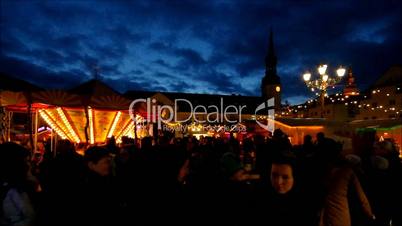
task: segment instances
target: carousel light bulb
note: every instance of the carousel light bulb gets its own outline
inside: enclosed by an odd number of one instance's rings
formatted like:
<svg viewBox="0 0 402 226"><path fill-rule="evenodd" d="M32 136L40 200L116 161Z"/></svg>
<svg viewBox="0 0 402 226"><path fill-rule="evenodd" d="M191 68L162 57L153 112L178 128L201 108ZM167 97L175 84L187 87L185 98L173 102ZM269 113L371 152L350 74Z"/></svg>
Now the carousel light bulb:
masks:
<svg viewBox="0 0 402 226"><path fill-rule="evenodd" d="M70 136L74 138L74 140L76 143L80 143L80 140L78 136L74 130L73 129L67 118L64 113L63 109L60 107L59 106L56 110L63 122L66 127L67 131L68 131Z"/></svg>
<svg viewBox="0 0 402 226"><path fill-rule="evenodd" d="M40 111L39 109L39 113L40 115L49 126L55 131L56 131L57 135L58 135L63 139L67 139L67 137L64 132L59 129L58 127L47 114L47 112L46 111L41 109Z"/></svg>
<svg viewBox="0 0 402 226"><path fill-rule="evenodd" d="M134 121L129 120L128 124L126 126L119 135L116 140L120 140L120 142L122 137L127 135L129 132L133 130L135 126Z"/></svg>
<svg viewBox="0 0 402 226"><path fill-rule="evenodd" d="M132 123L127 127L126 128L124 132L123 133L124 135L122 136L125 136L131 132L135 127L134 122Z"/></svg>
<svg viewBox="0 0 402 226"><path fill-rule="evenodd" d="M107 138L111 138L112 137L115 130L118 122L120 118L121 114L121 113L122 112L118 111L115 116L111 127L107 136Z"/></svg>
<svg viewBox="0 0 402 226"><path fill-rule="evenodd" d="M93 114L92 108L90 107L88 107L88 116L90 127L89 126L90 130L90 143L93 144L95 143L94 132Z"/></svg>

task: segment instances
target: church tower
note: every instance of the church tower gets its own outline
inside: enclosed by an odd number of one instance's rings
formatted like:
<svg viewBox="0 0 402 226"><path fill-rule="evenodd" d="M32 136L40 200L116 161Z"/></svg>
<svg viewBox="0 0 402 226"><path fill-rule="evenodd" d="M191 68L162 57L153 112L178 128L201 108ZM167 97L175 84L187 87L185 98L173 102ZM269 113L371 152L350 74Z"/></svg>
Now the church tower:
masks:
<svg viewBox="0 0 402 226"><path fill-rule="evenodd" d="M343 90L345 96L350 96L359 95L359 91L356 85L354 76L353 75L352 69L350 66L348 70L348 75L346 79L346 83L345 85L344 92Z"/></svg>
<svg viewBox="0 0 402 226"><path fill-rule="evenodd" d="M268 52L265 59L265 65L266 69L265 71L265 75L262 80L261 85L261 94L264 101L269 99L273 97L275 98L275 109L280 109L281 105L281 84L279 76L277 74L277 58L275 52L273 40L273 33L271 28L270 33L268 51Z"/></svg>

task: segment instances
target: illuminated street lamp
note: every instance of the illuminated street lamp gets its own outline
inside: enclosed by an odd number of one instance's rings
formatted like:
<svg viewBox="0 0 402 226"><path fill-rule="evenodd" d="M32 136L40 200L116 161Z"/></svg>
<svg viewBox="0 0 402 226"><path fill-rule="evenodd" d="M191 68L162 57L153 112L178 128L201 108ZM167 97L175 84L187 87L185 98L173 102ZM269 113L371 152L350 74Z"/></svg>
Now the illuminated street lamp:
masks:
<svg viewBox="0 0 402 226"><path fill-rule="evenodd" d="M344 67L339 67L336 71L337 76L331 76L326 73L328 65L324 64L323 65L319 65L318 70L317 68L319 74L318 78L314 79L312 79L312 74L309 72L305 72L307 73L303 74L303 79L307 87L314 92L314 90L320 90L321 115L321 117L323 117L324 105L325 99L324 99L327 94L327 88L333 86L342 80L343 76L344 76L346 71Z"/></svg>

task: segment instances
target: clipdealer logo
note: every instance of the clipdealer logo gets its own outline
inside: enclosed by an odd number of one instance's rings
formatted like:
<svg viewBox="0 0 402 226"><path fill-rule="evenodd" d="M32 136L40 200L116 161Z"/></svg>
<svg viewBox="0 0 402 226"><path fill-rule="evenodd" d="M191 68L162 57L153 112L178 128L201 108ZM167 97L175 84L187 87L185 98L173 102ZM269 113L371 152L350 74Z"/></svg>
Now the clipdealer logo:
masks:
<svg viewBox="0 0 402 226"><path fill-rule="evenodd" d="M129 109L130 118L136 123L138 119L136 115L136 109L139 109L138 105L141 105L143 110L145 103L146 107L146 117L142 119L143 121L156 123L159 130L162 129L163 123L185 123L191 121L198 124L209 123L241 123L243 112L247 107L246 105L241 105L237 106L233 105L225 105L223 98L220 98L220 105L210 105L206 106L202 105L198 105L194 106L188 99L175 99L173 106L169 105L158 105L156 99L146 98L140 98L131 102ZM258 125L262 128L270 132L274 132L274 121L275 117L274 102L274 98L271 98L257 106L254 112L254 117ZM189 113L186 118L178 118L178 110L179 102L183 107L183 104L188 105ZM266 123L260 122L258 116L265 115L260 113L264 108L266 111ZM197 116L207 116L200 119Z"/></svg>
<svg viewBox="0 0 402 226"><path fill-rule="evenodd" d="M268 109L267 114L267 124L264 124L259 121L256 119L257 124L264 129L272 133L274 132L274 126L275 112L275 108L274 110L275 103L274 98L270 98L269 100L260 104L255 110L255 117L257 116L257 112L261 111L263 109Z"/></svg>

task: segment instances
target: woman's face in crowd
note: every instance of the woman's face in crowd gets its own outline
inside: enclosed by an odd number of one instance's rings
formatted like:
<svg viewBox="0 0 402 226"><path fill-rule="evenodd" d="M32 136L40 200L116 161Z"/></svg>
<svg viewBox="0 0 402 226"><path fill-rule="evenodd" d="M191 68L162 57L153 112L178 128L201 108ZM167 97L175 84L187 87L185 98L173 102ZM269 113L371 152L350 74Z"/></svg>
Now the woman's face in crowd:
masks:
<svg viewBox="0 0 402 226"><path fill-rule="evenodd" d="M285 194L290 191L293 187L294 183L292 168L290 165L286 164L274 164L276 163L272 164L271 173L271 183L276 192L280 194Z"/></svg>

